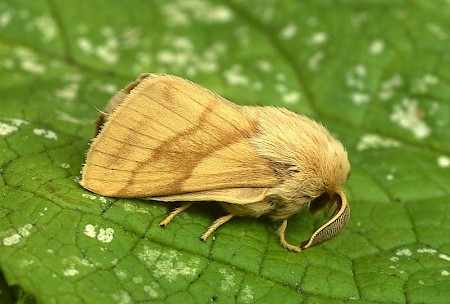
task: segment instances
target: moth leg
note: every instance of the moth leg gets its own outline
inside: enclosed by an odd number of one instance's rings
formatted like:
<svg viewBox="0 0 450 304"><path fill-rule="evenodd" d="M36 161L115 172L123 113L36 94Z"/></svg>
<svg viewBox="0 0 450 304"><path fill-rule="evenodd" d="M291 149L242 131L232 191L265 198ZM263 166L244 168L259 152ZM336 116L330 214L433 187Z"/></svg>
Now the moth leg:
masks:
<svg viewBox="0 0 450 304"><path fill-rule="evenodd" d="M230 220L234 215L233 214L229 214L224 216L223 216L215 220L211 226L208 229L201 237L201 241L205 241L209 235L213 232L220 226Z"/></svg>
<svg viewBox="0 0 450 304"><path fill-rule="evenodd" d="M162 227L163 227L167 226L172 219L177 215L187 209L193 205L193 202L187 202L185 203L184 203L179 207L173 210L159 225Z"/></svg>
<svg viewBox="0 0 450 304"><path fill-rule="evenodd" d="M285 237L285 233L287 226L287 224L288 220L283 220L282 224L281 225L278 230L278 232L280 239L281 245L285 248L289 250L297 252L301 252L301 251L300 247L290 244L286 241Z"/></svg>

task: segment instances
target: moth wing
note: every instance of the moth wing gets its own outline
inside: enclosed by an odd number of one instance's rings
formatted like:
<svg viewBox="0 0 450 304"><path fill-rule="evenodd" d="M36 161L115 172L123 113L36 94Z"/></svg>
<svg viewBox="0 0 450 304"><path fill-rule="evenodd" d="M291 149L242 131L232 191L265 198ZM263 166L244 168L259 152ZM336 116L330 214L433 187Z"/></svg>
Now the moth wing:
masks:
<svg viewBox="0 0 450 304"><path fill-rule="evenodd" d="M149 74L140 77L137 82L118 93L121 97L98 135L93 141L87 155L82 174L81 185L88 190L105 196L124 197L150 197L171 196L206 191L241 188L270 188L276 186L279 182L267 160L255 154L249 139L257 131L255 121L242 113L242 108L203 88L183 79L172 76L159 74Z"/></svg>
<svg viewBox="0 0 450 304"><path fill-rule="evenodd" d="M235 188L231 189L226 189L203 191L174 195L155 197L151 197L147 199L149 199L167 202L174 201L213 201L228 202L236 204L245 204L257 202L261 201L265 198L269 188Z"/></svg>

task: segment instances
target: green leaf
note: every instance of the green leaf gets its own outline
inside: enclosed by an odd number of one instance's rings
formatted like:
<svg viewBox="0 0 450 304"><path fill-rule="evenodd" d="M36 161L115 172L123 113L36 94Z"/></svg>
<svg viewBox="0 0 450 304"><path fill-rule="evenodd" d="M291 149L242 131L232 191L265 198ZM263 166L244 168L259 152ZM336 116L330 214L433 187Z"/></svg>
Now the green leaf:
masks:
<svg viewBox="0 0 450 304"><path fill-rule="evenodd" d="M176 303L236 302L245 303L363 303L445 303L450 297L450 102L450 2L444 0L382 1L208 1L204 0L150 1L28 1L8 0L0 2L0 240L0 267L6 283L0 282L1 302L74 303L124 303L143 302ZM348 149L353 173L345 187L352 211L349 227L333 240L298 254L282 249L276 234L278 224L265 219L235 218L219 229L204 244L198 238L221 213L214 205L198 205L177 216L165 230L157 226L174 205L131 199L106 198L90 193L78 185L80 173L98 112L116 91L133 80L142 72L165 72L188 78L240 104L282 106L314 118L323 123ZM290 220L287 235L288 241L298 244L326 220L327 216L302 212Z"/></svg>

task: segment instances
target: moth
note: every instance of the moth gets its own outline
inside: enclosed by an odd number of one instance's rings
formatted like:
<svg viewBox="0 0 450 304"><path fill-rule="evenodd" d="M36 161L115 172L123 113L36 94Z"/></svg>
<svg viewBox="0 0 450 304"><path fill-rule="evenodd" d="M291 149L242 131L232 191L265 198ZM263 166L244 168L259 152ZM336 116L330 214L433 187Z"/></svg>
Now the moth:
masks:
<svg viewBox="0 0 450 304"><path fill-rule="evenodd" d="M298 115L283 108L248 106L239 106L187 80L166 74L143 74L112 97L97 121L97 134L90 145L82 171L81 185L86 189L104 196L124 198L138 198L168 202L184 202L159 224L164 227L178 214L198 202L217 202L228 214L215 220L200 239L205 240L212 232L235 216L267 217L282 223L278 231L282 247L297 252L322 243L339 234L347 225L350 215L350 208L341 186L349 178L350 168L346 150L322 125L302 115ZM323 209L331 209L335 204L336 208L329 221L316 230L310 238L297 246L286 241L285 236L288 220L306 206L314 213Z"/></svg>

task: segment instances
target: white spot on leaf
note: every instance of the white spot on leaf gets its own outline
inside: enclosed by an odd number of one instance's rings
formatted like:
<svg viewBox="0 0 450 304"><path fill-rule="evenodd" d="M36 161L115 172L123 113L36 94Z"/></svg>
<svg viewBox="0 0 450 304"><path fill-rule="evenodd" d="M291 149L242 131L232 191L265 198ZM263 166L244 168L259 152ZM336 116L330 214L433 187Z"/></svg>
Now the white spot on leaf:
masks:
<svg viewBox="0 0 450 304"><path fill-rule="evenodd" d="M394 256L390 258L390 262L391 261L395 262L399 260L399 258L395 256Z"/></svg>
<svg viewBox="0 0 450 304"><path fill-rule="evenodd" d="M61 168L66 169L70 169L70 165L67 163L61 163L60 166Z"/></svg>
<svg viewBox="0 0 450 304"><path fill-rule="evenodd" d="M236 284L235 279L235 275L232 273L228 273L225 269L221 269L220 268L219 273L222 274L223 278L221 281L220 286L222 291L228 291L232 288L234 288Z"/></svg>
<svg viewBox="0 0 450 304"><path fill-rule="evenodd" d="M421 139L427 137L431 133L430 129L422 119L422 113L417 104L417 101L408 98L404 98L401 104L394 105L392 113L390 117L392 121L396 123L401 127L413 133L416 138Z"/></svg>
<svg viewBox="0 0 450 304"><path fill-rule="evenodd" d="M243 74L242 71L242 66L238 65L234 65L232 68L224 72L224 75L227 82L231 85L246 85L250 82L249 81L248 77Z"/></svg>
<svg viewBox="0 0 450 304"><path fill-rule="evenodd" d="M424 253L433 254L437 253L437 250L436 249L428 248L421 248L423 249L418 249L417 252L420 253Z"/></svg>
<svg viewBox="0 0 450 304"><path fill-rule="evenodd" d="M292 104L297 103L300 99L301 96L299 92L295 91L290 91L292 92L287 92L282 95L282 101L288 104Z"/></svg>
<svg viewBox="0 0 450 304"><path fill-rule="evenodd" d="M18 127L4 123L0 122L0 136L6 136L18 130Z"/></svg>
<svg viewBox="0 0 450 304"><path fill-rule="evenodd" d="M310 40L309 40L311 44L315 45L319 45L324 43L328 40L328 36L327 33L323 32L316 32L318 33L314 33Z"/></svg>
<svg viewBox="0 0 450 304"><path fill-rule="evenodd" d="M382 148L399 147L400 145L401 144L397 141L389 138L384 138L378 135L374 134L364 134L360 139L357 145L357 150L361 151L369 149L378 148Z"/></svg>
<svg viewBox="0 0 450 304"><path fill-rule="evenodd" d="M439 167L446 168L450 167L450 157L443 155L442 155L437 158L437 162Z"/></svg>
<svg viewBox="0 0 450 304"><path fill-rule="evenodd" d="M82 196L84 198L86 198L92 200L96 200L97 198L95 195L87 193L83 193Z"/></svg>
<svg viewBox="0 0 450 304"><path fill-rule="evenodd" d="M272 65L270 61L264 60L258 60L256 64L259 69L264 72L271 72L272 70Z"/></svg>
<svg viewBox="0 0 450 304"><path fill-rule="evenodd" d="M57 140L58 138L57 134L53 131L52 130L38 129L33 129L33 133L36 135L46 137L44 138L50 139Z"/></svg>
<svg viewBox="0 0 450 304"><path fill-rule="evenodd" d="M19 243L22 237L18 234L14 234L10 236L3 239L3 245L6 246L10 246Z"/></svg>
<svg viewBox="0 0 450 304"><path fill-rule="evenodd" d="M439 258L443 259L447 261L450 261L450 257L448 255L444 254L439 254Z"/></svg>
<svg viewBox="0 0 450 304"><path fill-rule="evenodd" d="M366 93L357 92L353 92L352 94L351 92L351 98L354 104L357 105L365 104L369 102L370 100L370 95Z"/></svg>
<svg viewBox="0 0 450 304"><path fill-rule="evenodd" d="M45 66L38 62L36 53L28 49L20 47L16 49L16 53L20 61L20 67L25 71L35 74L42 74L46 71Z"/></svg>
<svg viewBox="0 0 450 304"><path fill-rule="evenodd" d="M183 261L181 254L175 251L171 250L162 252L157 250L151 249L145 245L143 252L138 253L138 258L146 264L156 278L163 278L170 282L175 281L179 276L190 277L192 278L197 272L197 267L199 263L199 259L191 259L188 261Z"/></svg>
<svg viewBox="0 0 450 304"><path fill-rule="evenodd" d="M69 83L64 87L56 91L55 95L56 97L64 100L71 101L75 99L77 95L79 88L79 84L77 83Z"/></svg>
<svg viewBox="0 0 450 304"><path fill-rule="evenodd" d="M91 225L93 224L88 224L85 226L84 233L85 235L91 238L97 238L97 240L103 243L109 243L113 240L114 236L114 229L112 228L100 228L97 234L96 227L97 226Z"/></svg>
<svg viewBox="0 0 450 304"><path fill-rule="evenodd" d="M297 31L297 26L294 24L290 24L281 30L281 37L284 39L290 39L295 36L295 35Z"/></svg>
<svg viewBox="0 0 450 304"><path fill-rule="evenodd" d="M397 256L408 256L408 257L412 255L412 251L409 249L399 249L401 250L397 250L396 253Z"/></svg>
<svg viewBox="0 0 450 304"><path fill-rule="evenodd" d="M399 74L395 74L390 78L386 80L381 83L381 89L378 95L381 100L387 100L391 98L394 94L395 89L399 88L403 85L403 81L400 75Z"/></svg>
<svg viewBox="0 0 450 304"><path fill-rule="evenodd" d="M53 40L57 37L58 30L56 25L54 21L51 17L47 15L43 15L34 19L32 26L36 28L42 35L43 39L45 42L49 42Z"/></svg>
<svg viewBox="0 0 450 304"><path fill-rule="evenodd" d="M325 58L325 54L324 51L320 50L315 53L309 58L307 62L308 68L312 71L317 71L319 68L319 63Z"/></svg>
<svg viewBox="0 0 450 304"><path fill-rule="evenodd" d="M0 14L0 28L3 28L9 25L10 21L12 20L13 14L8 9Z"/></svg>
<svg viewBox="0 0 450 304"><path fill-rule="evenodd" d="M122 290L112 295L113 299L119 304L127 304L132 303L132 301L130 295L126 292Z"/></svg>
<svg viewBox="0 0 450 304"><path fill-rule="evenodd" d="M114 229L112 228L104 228L106 229L100 228L98 233L97 238L100 242L106 243L110 243L113 240L114 236Z"/></svg>
<svg viewBox="0 0 450 304"><path fill-rule="evenodd" d="M378 55L382 53L384 49L385 45L383 40L379 39L377 39L372 42L369 48L369 53L373 55Z"/></svg>
<svg viewBox="0 0 450 304"><path fill-rule="evenodd" d="M74 276L79 274L79 271L77 269L73 268L69 268L69 269L64 270L63 275L66 276Z"/></svg>
<svg viewBox="0 0 450 304"><path fill-rule="evenodd" d="M198 20L202 22L219 23L225 23L231 21L233 17L232 11L227 7L223 5L217 5L213 2L206 1L186 0L179 0L162 5L162 11L170 24L181 26L191 24L192 20Z"/></svg>
<svg viewBox="0 0 450 304"><path fill-rule="evenodd" d="M84 233L85 235L92 238L95 238L96 236L97 235L95 226L92 225L92 224L88 224L85 226Z"/></svg>
<svg viewBox="0 0 450 304"><path fill-rule="evenodd" d="M439 83L439 79L437 76L430 74L426 74L421 77L417 79L414 80L411 85L411 92L414 93L421 93L423 94L428 92L430 87L433 86L437 85Z"/></svg>
<svg viewBox="0 0 450 304"><path fill-rule="evenodd" d="M151 282L150 285L147 285L143 286L144 293L145 291L149 296L153 298L157 298L158 296L157 288L159 288L158 284L155 282Z"/></svg>
<svg viewBox="0 0 450 304"><path fill-rule="evenodd" d="M450 272L446 270L442 270L441 273L442 276L449 276L450 274Z"/></svg>
<svg viewBox="0 0 450 304"><path fill-rule="evenodd" d="M139 213L148 214L149 212L148 210L142 207L140 207L130 203L125 203L124 202L123 207L126 212Z"/></svg>
<svg viewBox="0 0 450 304"><path fill-rule="evenodd" d="M246 284L242 290L241 298L244 303L251 303L253 300L254 294L250 286Z"/></svg>
<svg viewBox="0 0 450 304"><path fill-rule="evenodd" d="M21 239L24 238L28 237L30 235L30 231L33 226L32 224L27 224L17 229L17 233L15 233L8 237L5 237L3 240L3 245L5 246L9 246L14 245L20 242Z"/></svg>

